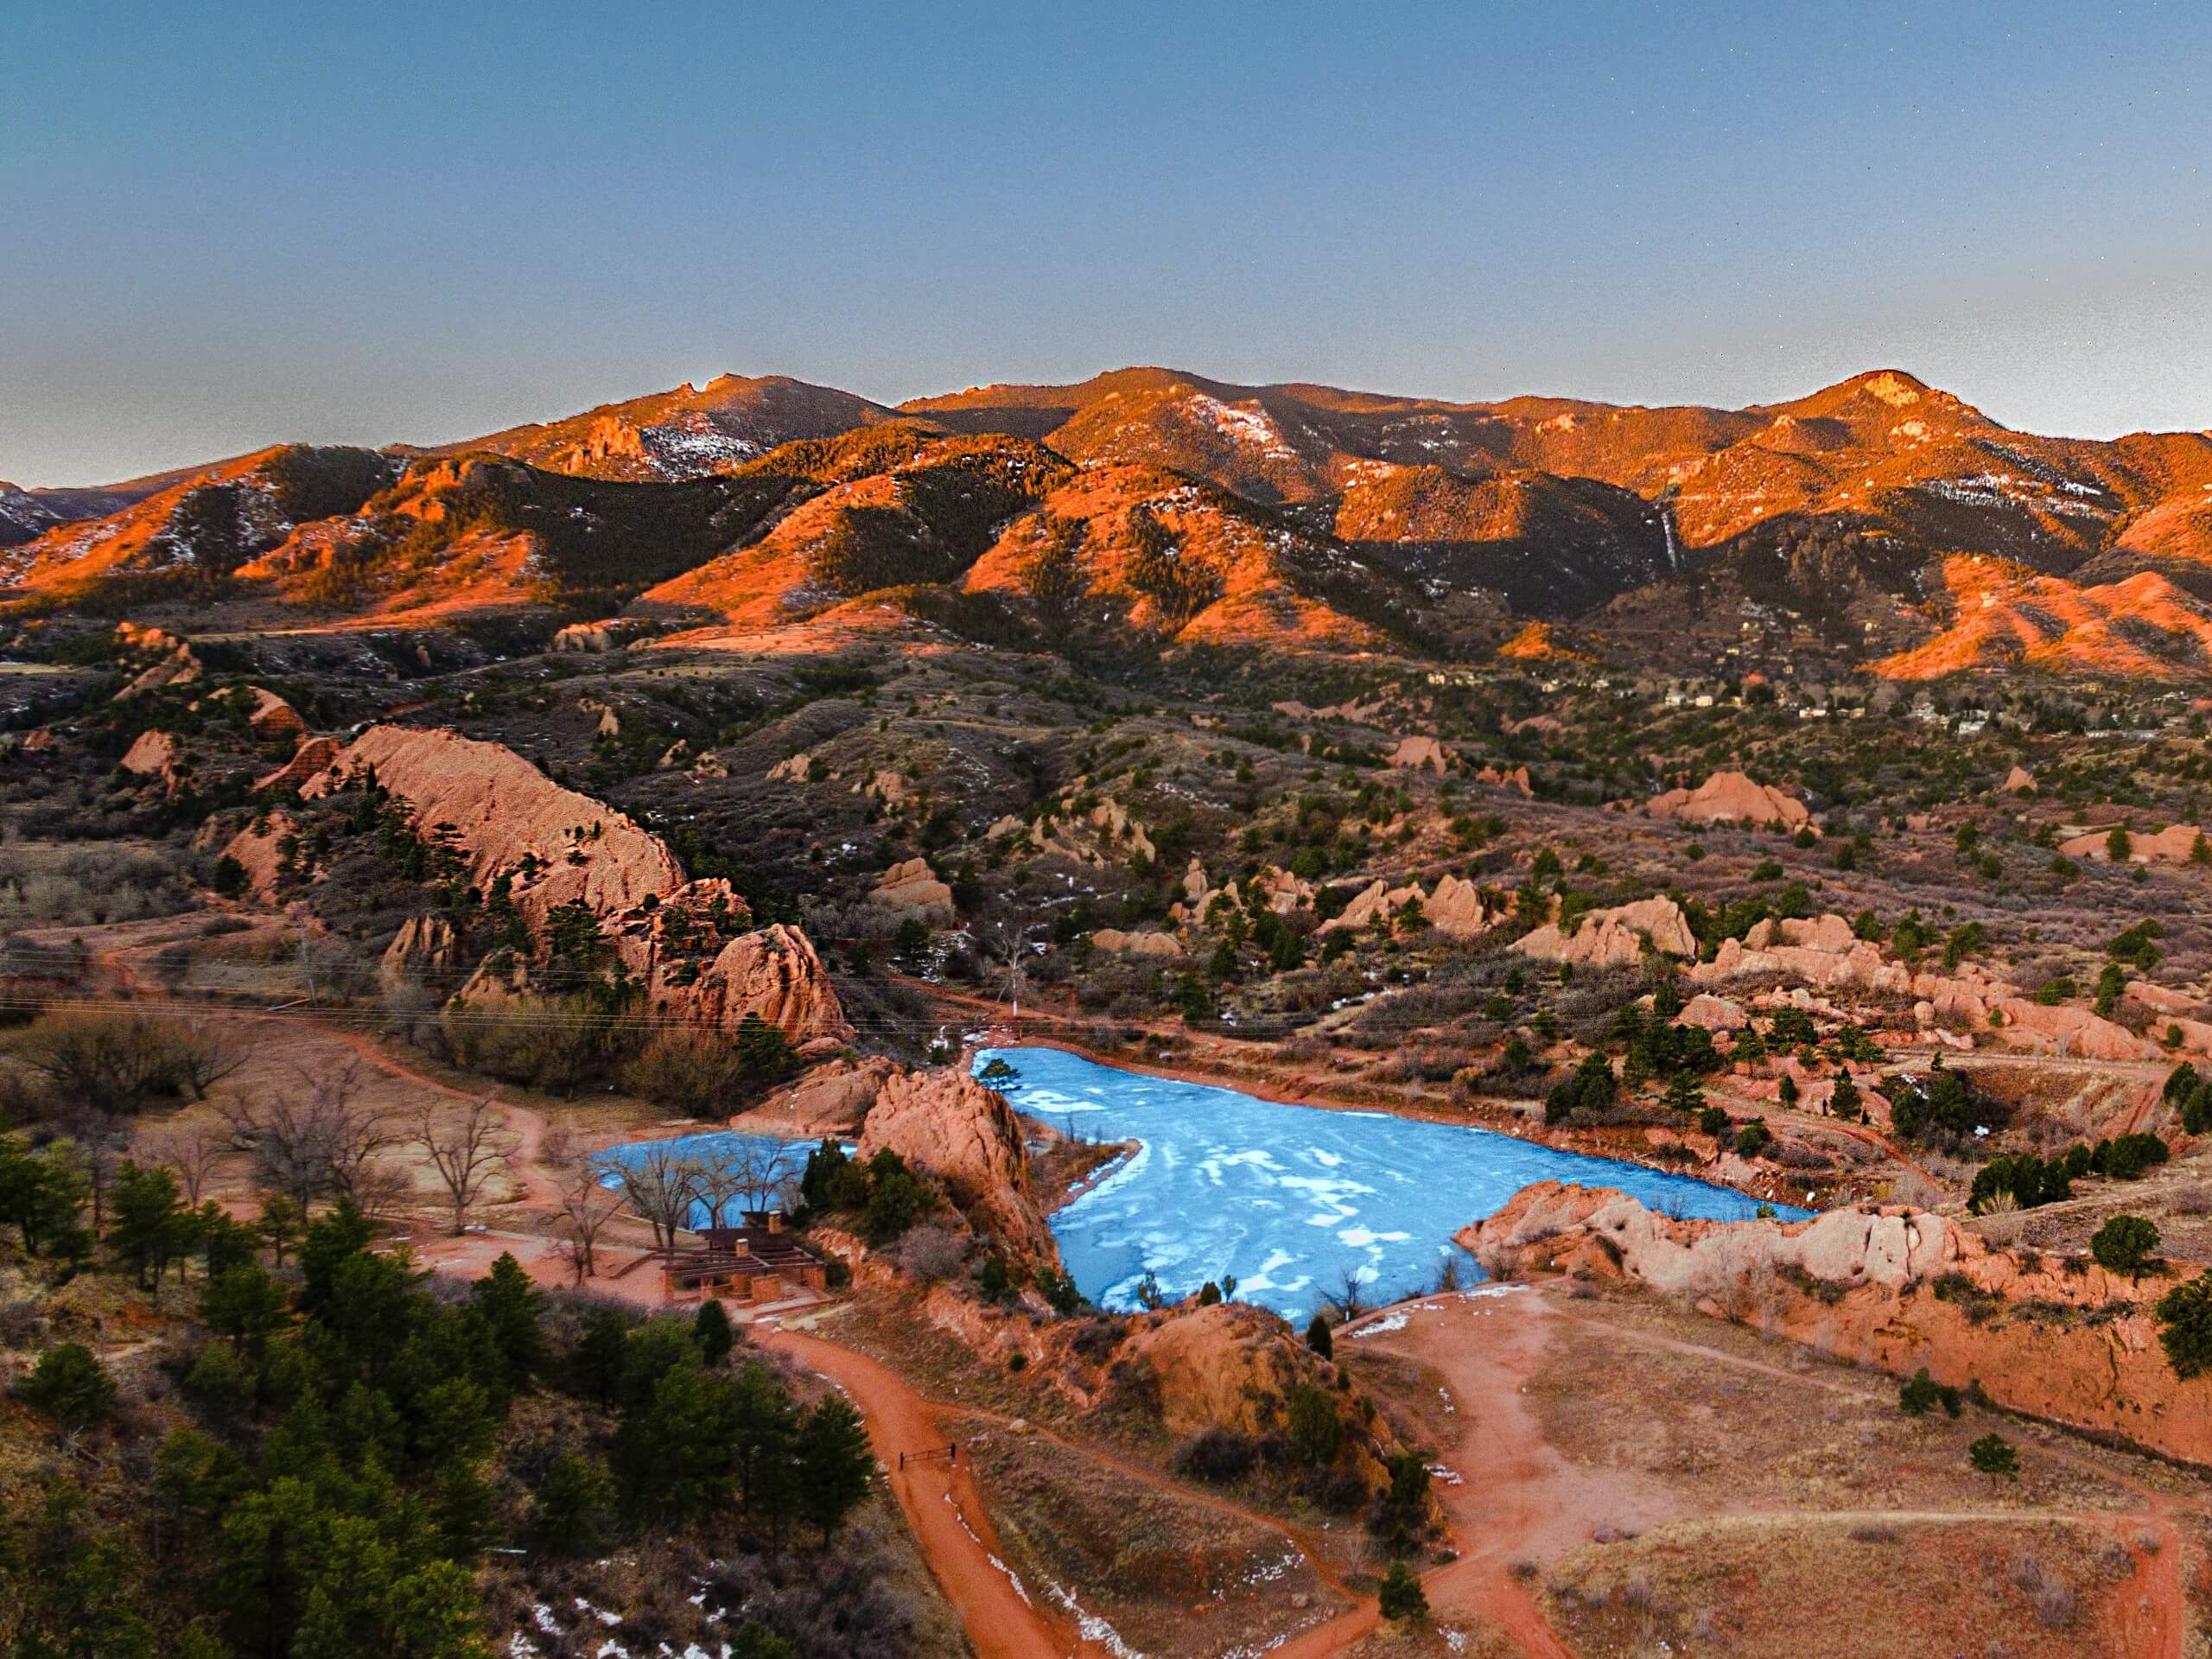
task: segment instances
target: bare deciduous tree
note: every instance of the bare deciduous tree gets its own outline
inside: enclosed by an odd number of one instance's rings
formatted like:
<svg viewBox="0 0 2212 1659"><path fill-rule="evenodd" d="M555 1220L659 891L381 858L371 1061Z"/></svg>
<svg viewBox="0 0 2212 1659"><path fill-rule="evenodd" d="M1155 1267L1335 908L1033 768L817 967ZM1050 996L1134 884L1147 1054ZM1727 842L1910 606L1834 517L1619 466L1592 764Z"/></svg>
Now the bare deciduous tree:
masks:
<svg viewBox="0 0 2212 1659"><path fill-rule="evenodd" d="M745 1179L741 1152L728 1143L712 1143L691 1155L694 1170L693 1196L707 1211L707 1225L716 1228L725 1224L725 1211L731 1200L738 1195Z"/></svg>
<svg viewBox="0 0 2212 1659"><path fill-rule="evenodd" d="M400 1127L392 1112L363 1102L364 1067L355 1058L317 1071L296 1068L295 1082L221 1104L220 1109L238 1140L250 1153L257 1185L286 1193L303 1214L315 1199L343 1193L372 1211L387 1206L404 1184L379 1165L380 1154L399 1139Z"/></svg>
<svg viewBox="0 0 2212 1659"><path fill-rule="evenodd" d="M173 1128L149 1141L149 1149L155 1160L175 1173L187 1203L196 1209L219 1163L232 1144L234 1136L206 1125L192 1129Z"/></svg>
<svg viewBox="0 0 2212 1659"><path fill-rule="evenodd" d="M215 1029L208 1020L194 1020L175 1046L180 1074L196 1100L205 1100L213 1085L236 1073L245 1064L250 1052L245 1045Z"/></svg>
<svg viewBox="0 0 2212 1659"><path fill-rule="evenodd" d="M673 1249L677 1234L687 1224L698 1179L697 1161L667 1142L648 1142L626 1159L610 1161L609 1168L625 1200L653 1230L656 1249Z"/></svg>
<svg viewBox="0 0 2212 1659"><path fill-rule="evenodd" d="M560 1242L559 1252L571 1265L577 1284L595 1274L595 1244L600 1233L622 1206L619 1195L601 1184L602 1170L599 1165L587 1158L576 1166L562 1195L561 1213L555 1224Z"/></svg>
<svg viewBox="0 0 2212 1659"><path fill-rule="evenodd" d="M435 1103L426 1103L414 1114L414 1141L423 1147L447 1192L453 1215L453 1231L457 1235L466 1230L468 1212L480 1200L493 1171L503 1165L519 1146L519 1138L508 1128L505 1116L489 1092L456 1111L442 1111Z"/></svg>
<svg viewBox="0 0 2212 1659"><path fill-rule="evenodd" d="M786 1142L747 1143L737 1157L735 1194L743 1200L746 1211L757 1211L788 1208L797 1188L803 1164L793 1145Z"/></svg>

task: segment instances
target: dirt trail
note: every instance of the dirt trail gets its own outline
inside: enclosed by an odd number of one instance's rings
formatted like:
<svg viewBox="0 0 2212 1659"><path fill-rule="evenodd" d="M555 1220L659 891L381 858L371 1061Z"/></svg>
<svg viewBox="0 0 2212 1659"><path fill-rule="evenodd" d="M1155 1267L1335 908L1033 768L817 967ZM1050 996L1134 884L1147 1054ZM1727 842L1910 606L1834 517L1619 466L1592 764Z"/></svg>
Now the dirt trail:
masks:
<svg viewBox="0 0 2212 1659"><path fill-rule="evenodd" d="M1515 1560L1548 1565L1586 1542L1600 1524L1639 1532L1691 1515L1675 1495L1627 1471L1584 1470L1555 1448L1519 1400L1556 1322L1597 1332L1616 1344L1658 1350L1765 1377L1845 1394L1859 1391L1847 1381L1574 1313L1534 1290L1410 1309L1406 1328L1365 1339L1441 1370L1469 1425L1452 1461L1466 1482L1441 1493L1464 1555L1423 1580L1432 1605L1440 1616L1458 1608L1482 1613L1498 1624L1534 1659L1574 1659L1509 1570ZM2141 1510L2092 1510L2074 1514L2012 1509L1808 1512L1827 1519L1935 1524L2021 1519L2039 1514L2107 1529L2136 1558L2134 1578L2116 1596L2125 1653L2132 1659L2183 1659L2187 1629L2179 1535L2168 1499L2104 1460L2053 1440L2037 1451L2135 1494ZM1777 1518L1770 1514L1698 1515L1700 1520L1754 1525ZM2138 1536L2156 1538L2154 1549L2138 1547Z"/></svg>
<svg viewBox="0 0 2212 1659"><path fill-rule="evenodd" d="M968 1466L912 1461L914 1454L941 1452L948 1440L930 1404L887 1368L862 1355L819 1338L763 1324L753 1328L753 1339L764 1347L785 1352L842 1389L863 1414L874 1448L927 1565L962 1620L980 1659L1064 1659L1077 1655L1111 1659L1108 1649L1085 1638L1064 1615L1038 1605L1003 1565L988 1514Z"/></svg>

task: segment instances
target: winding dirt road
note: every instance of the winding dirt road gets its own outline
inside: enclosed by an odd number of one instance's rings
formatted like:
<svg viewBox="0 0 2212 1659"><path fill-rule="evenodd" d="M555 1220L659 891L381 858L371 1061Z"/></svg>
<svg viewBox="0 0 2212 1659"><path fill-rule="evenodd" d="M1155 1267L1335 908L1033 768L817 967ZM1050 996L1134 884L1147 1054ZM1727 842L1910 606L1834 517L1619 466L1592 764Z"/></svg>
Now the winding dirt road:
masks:
<svg viewBox="0 0 2212 1659"><path fill-rule="evenodd" d="M1067 1659L1070 1655L1113 1659L1108 1649L1084 1638L1065 1615L1038 1605L1004 1564L990 1520L968 1465L916 1460L916 1455L942 1452L949 1439L930 1404L892 1371L871 1358L819 1338L762 1323L753 1326L753 1339L763 1347L788 1354L842 1389L862 1414L875 1452L927 1565L963 1624L980 1659Z"/></svg>

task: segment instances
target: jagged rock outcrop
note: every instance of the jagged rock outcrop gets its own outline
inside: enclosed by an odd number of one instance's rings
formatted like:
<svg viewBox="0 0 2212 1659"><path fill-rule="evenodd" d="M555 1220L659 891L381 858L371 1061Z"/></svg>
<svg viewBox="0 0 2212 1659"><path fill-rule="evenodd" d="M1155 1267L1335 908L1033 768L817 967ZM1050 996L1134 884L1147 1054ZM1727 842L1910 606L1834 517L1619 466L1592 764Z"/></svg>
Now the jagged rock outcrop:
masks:
<svg viewBox="0 0 2212 1659"><path fill-rule="evenodd" d="M664 1015L734 1031L748 1014L757 1016L801 1047L842 1043L854 1035L827 972L810 940L797 927L778 923L731 939L694 980L679 984L665 960L654 962L648 989L649 1002Z"/></svg>
<svg viewBox="0 0 2212 1659"><path fill-rule="evenodd" d="M389 994L416 978L426 980L434 987L442 984L458 965L459 941L451 922L433 915L419 915L405 920L379 961L378 977L381 988Z"/></svg>
<svg viewBox="0 0 2212 1659"><path fill-rule="evenodd" d="M1678 788L1649 800L1645 809L1649 816L1688 823L1733 823L1758 825L1777 823L1792 830L1809 824L1810 813L1802 802L1780 790L1758 784L1742 772L1727 771L1713 773L1694 790Z"/></svg>
<svg viewBox="0 0 2212 1659"><path fill-rule="evenodd" d="M556 632L551 642L551 649L556 652L605 653L615 650L615 640L612 632L602 623L576 623L565 626Z"/></svg>
<svg viewBox="0 0 2212 1659"><path fill-rule="evenodd" d="M825 967L803 932L782 925L740 932L750 918L743 899L720 877L690 881L667 845L626 816L588 797L556 785L511 750L448 731L373 727L301 787L302 797L319 797L355 775L369 773L408 808L419 828L453 825L474 881L482 887L505 874L517 912L537 931L558 906L579 901L593 911L624 970L645 987L648 1009L658 1018L732 1030L753 1014L805 1049L831 1047L853 1035ZM531 963L504 951L484 962L460 992L461 1000L479 1007L532 994Z"/></svg>
<svg viewBox="0 0 2212 1659"><path fill-rule="evenodd" d="M156 626L142 626L128 622L118 625L117 632L120 643L140 655L140 660L153 659L113 696L115 702L127 702L149 691L194 683L200 677L203 667L188 642Z"/></svg>
<svg viewBox="0 0 2212 1659"><path fill-rule="evenodd" d="M2212 1380L2178 1380L2165 1359L2151 1307L2173 1278L2137 1281L2085 1262L1998 1248L1975 1231L1929 1213L1895 1206L1846 1208L1802 1223L1676 1221L1656 1215L1625 1193L1544 1182L1525 1188L1497 1213L1458 1235L1482 1262L1522 1270L1546 1267L1639 1281L1690 1300L1703 1313L1742 1322L1853 1362L1906 1376L1924 1365L1937 1382L1961 1387L1976 1382L2001 1407L2133 1442L2175 1459L2212 1465Z"/></svg>
<svg viewBox="0 0 2212 1659"><path fill-rule="evenodd" d="M1716 983L1758 974L1781 974L1821 989L1845 987L1901 995L1911 994L1914 975L1905 965L1887 960L1878 944L1857 939L1847 919L1831 913L1817 918L1777 920L1770 918L1755 924L1740 940L1723 940L1712 962L1694 966L1688 976L1694 983Z"/></svg>
<svg viewBox="0 0 2212 1659"><path fill-rule="evenodd" d="M1533 798L1533 788L1529 769L1525 764L1504 772L1491 766L1484 766L1475 773L1475 781L1484 785L1513 788L1524 798Z"/></svg>
<svg viewBox="0 0 2212 1659"><path fill-rule="evenodd" d="M1446 937L1459 939L1471 938L1486 931L1498 918L1484 904L1480 890L1472 882L1455 875L1448 874L1440 879L1433 892L1424 900L1424 912L1433 929Z"/></svg>
<svg viewBox="0 0 2212 1659"><path fill-rule="evenodd" d="M327 771L338 761L342 750L337 740L327 737L312 737L301 743L289 760L282 766L257 779L253 785L254 792L289 791L302 788L308 780Z"/></svg>
<svg viewBox="0 0 2212 1659"><path fill-rule="evenodd" d="M1514 950L1538 960L1585 966L1634 966L1648 950L1680 957L1694 957L1697 942L1683 912L1671 899L1659 896L1584 915L1570 938L1555 924L1545 924L1514 943Z"/></svg>
<svg viewBox="0 0 2212 1659"><path fill-rule="evenodd" d="M1003 1096L955 1066L921 1071L897 1069L884 1077L862 1126L859 1155L864 1160L886 1148L936 1178L972 1227L993 1238L998 1249L1018 1266L1058 1265L1058 1255L1032 1181L1021 1125Z"/></svg>
<svg viewBox="0 0 2212 1659"><path fill-rule="evenodd" d="M2154 1058L2156 1048L2124 1027L2080 1006L2045 1006L2021 995L2018 988L1970 963L1949 975L1919 970L1885 957L1878 944L1857 938L1845 918L1829 913L1812 919L1764 919L1748 930L1742 940L1724 940L1712 962L1693 965L1687 976L1694 985L1712 986L1751 976L1777 976L1816 991L1851 991L1913 998L1916 1022L1924 1029L1945 1023L1977 1033L1990 1033L2009 1047L2074 1058L2130 1060ZM2194 1045L2184 1026L2184 1045Z"/></svg>
<svg viewBox="0 0 2212 1659"><path fill-rule="evenodd" d="M502 872L512 874L512 896L518 911L537 928L558 905L579 900L604 917L630 908L650 894L664 898L685 883L682 867L661 840L607 804L552 782L527 760L502 745L468 739L451 730L373 726L342 751L334 767L303 785L302 796L319 797L346 779L372 771L377 781L405 804L421 829L451 823L467 855L472 880L483 885Z"/></svg>
<svg viewBox="0 0 2212 1659"><path fill-rule="evenodd" d="M1377 917L1393 916L1409 900L1424 899L1423 891L1417 883L1393 889L1378 878L1351 899L1344 910L1317 930L1323 932L1367 928L1373 925Z"/></svg>
<svg viewBox="0 0 2212 1659"><path fill-rule="evenodd" d="M2018 765L2013 765L2000 786L2002 792L2018 795L2032 795L2037 791L2034 778L2027 769Z"/></svg>
<svg viewBox="0 0 2212 1659"><path fill-rule="evenodd" d="M1577 1240L1612 1274L1644 1282L1669 1294L1704 1296L1751 1273L1801 1272L1828 1283L1902 1286L1926 1282L1956 1265L1952 1228L1942 1216L1897 1208L1868 1212L1854 1207L1831 1211L1806 1222L1675 1223L1616 1190L1545 1181L1523 1189L1499 1211L1458 1236L1484 1262L1517 1263L1523 1247L1547 1244L1549 1262L1586 1264L1586 1255L1573 1245L1554 1245L1560 1239Z"/></svg>
<svg viewBox="0 0 2212 1659"><path fill-rule="evenodd" d="M937 877L925 859L918 856L893 865L885 871L870 896L874 904L906 914L917 916L933 925L950 925L957 917L950 887Z"/></svg>

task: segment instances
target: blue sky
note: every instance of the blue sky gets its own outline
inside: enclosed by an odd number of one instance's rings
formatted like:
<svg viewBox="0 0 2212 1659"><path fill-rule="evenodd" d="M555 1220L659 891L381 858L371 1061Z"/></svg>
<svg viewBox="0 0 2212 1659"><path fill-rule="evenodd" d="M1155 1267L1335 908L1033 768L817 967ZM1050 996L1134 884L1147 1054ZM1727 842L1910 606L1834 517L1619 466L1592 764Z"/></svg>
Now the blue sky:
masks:
<svg viewBox="0 0 2212 1659"><path fill-rule="evenodd" d="M0 112L0 478L87 483L282 440L447 440L721 372L785 372L888 400L991 379L1061 380L1133 362L1162 362L1232 380L1301 378L1471 399L1529 391L1647 402L1776 400L1874 365L1904 366L2017 426L2088 435L2212 424L2212 8L2202 5L1577 4L1025 6L109 5L18 0L0 28L10 72Z"/></svg>

